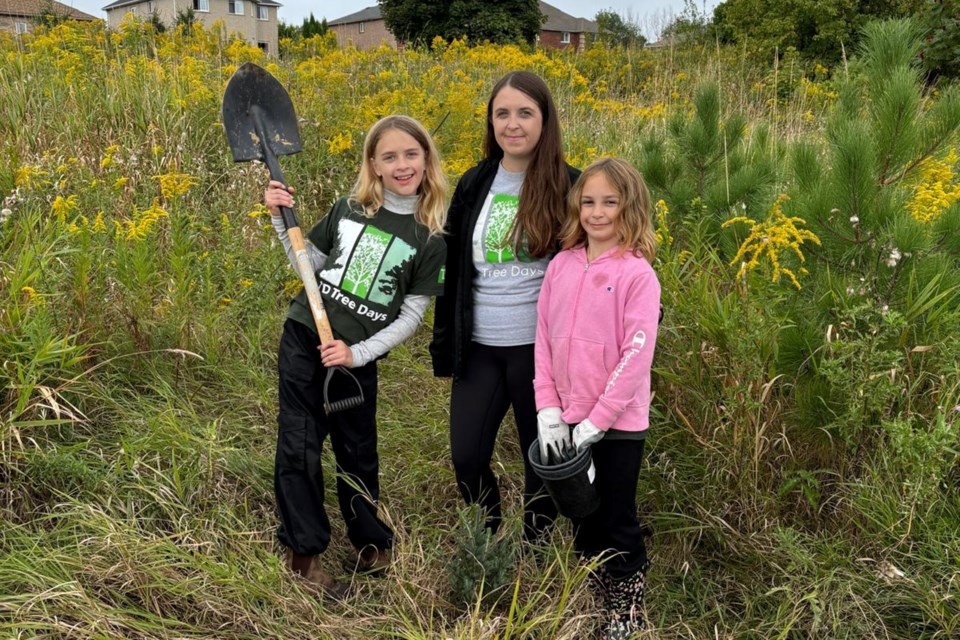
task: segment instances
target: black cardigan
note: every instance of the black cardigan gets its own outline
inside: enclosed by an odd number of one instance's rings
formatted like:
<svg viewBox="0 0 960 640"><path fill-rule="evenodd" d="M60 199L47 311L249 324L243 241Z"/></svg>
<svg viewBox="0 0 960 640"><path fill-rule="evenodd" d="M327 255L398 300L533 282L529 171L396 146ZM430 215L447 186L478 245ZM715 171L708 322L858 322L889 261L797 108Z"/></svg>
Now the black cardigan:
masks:
<svg viewBox="0 0 960 640"><path fill-rule="evenodd" d="M429 348L432 360L434 375L440 377L461 376L473 333L473 301L472 290L475 271L472 261L471 243L474 229L484 202L496 175L500 160L487 158L463 174L456 188L448 213L445 238L447 251L444 292L436 301L432 343ZM580 174L579 170L567 165L567 169L572 185Z"/></svg>

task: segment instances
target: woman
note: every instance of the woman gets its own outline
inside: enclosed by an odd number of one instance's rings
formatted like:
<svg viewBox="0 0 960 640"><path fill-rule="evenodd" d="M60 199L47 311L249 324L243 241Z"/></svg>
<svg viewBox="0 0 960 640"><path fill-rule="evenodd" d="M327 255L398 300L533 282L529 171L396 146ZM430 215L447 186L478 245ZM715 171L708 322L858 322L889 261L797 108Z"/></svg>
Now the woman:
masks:
<svg viewBox="0 0 960 640"><path fill-rule="evenodd" d="M529 541L536 541L555 519L556 509L529 463L526 452L539 433L533 386L537 299L549 259L557 251L559 230L564 218L566 194L580 172L565 163L557 112L549 89L541 78L524 70L508 73L495 85L488 102L484 160L461 176L449 210L446 231L447 256L444 295L437 300L431 353L435 376L453 376L451 400L451 451L459 489L467 503L480 503L487 512L487 527L496 532L502 517L497 479L490 466L497 434L508 407L513 407L525 467L524 510L524 536Z"/></svg>

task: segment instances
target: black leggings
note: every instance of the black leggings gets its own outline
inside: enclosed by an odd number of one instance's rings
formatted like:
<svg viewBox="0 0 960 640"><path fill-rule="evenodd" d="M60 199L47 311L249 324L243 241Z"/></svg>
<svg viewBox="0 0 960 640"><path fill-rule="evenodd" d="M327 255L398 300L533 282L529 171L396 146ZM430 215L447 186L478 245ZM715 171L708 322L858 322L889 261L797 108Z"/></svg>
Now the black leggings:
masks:
<svg viewBox="0 0 960 640"><path fill-rule="evenodd" d="M636 496L645 440L620 440L604 438L590 447L596 470L594 485L600 497L600 507L586 518L573 520L575 550L582 555L593 556L603 553L613 554L606 563L607 570L616 581L646 570L647 556L642 530L637 515Z"/></svg>
<svg viewBox="0 0 960 640"><path fill-rule="evenodd" d="M531 467L527 455L528 449L537 437L537 418L533 386L534 370L534 345L494 347L472 343L464 374L453 382L451 398L451 452L459 488L466 503L480 503L487 512L487 526L495 532L500 526L502 514L497 478L490 466L499 429L509 407L513 407L524 464L524 535L527 540L536 541L552 526L557 514L556 507L545 491L542 483Z"/></svg>

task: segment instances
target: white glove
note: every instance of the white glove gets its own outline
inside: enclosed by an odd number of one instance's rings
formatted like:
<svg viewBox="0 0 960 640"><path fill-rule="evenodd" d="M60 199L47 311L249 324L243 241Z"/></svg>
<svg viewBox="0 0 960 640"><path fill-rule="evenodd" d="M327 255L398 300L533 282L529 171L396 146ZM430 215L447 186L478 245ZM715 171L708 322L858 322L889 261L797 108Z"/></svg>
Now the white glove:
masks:
<svg viewBox="0 0 960 640"><path fill-rule="evenodd" d="M549 407L539 411L537 416L538 426L538 435L540 446L542 464L549 464L551 453L557 462L561 461L564 450L572 447L571 441L570 428L561 418L561 409L557 407Z"/></svg>
<svg viewBox="0 0 960 640"><path fill-rule="evenodd" d="M589 419L585 419L574 428L572 436L574 446L578 451L599 441L604 437L605 432L598 428Z"/></svg>

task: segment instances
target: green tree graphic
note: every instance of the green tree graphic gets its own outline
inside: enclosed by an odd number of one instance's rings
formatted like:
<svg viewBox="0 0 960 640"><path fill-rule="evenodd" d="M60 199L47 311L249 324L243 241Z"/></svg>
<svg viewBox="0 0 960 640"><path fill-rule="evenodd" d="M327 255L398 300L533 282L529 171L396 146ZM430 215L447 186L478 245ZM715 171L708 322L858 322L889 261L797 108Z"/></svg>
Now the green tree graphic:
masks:
<svg viewBox="0 0 960 640"><path fill-rule="evenodd" d="M343 280L343 289L363 298L367 296L382 258L390 242L392 236L368 225L355 247Z"/></svg>
<svg viewBox="0 0 960 640"><path fill-rule="evenodd" d="M492 201L488 218L487 231L484 241L485 255L486 260L491 263L500 263L514 260L514 253L509 241L508 234L514 220L519 199L515 196L496 195Z"/></svg>

